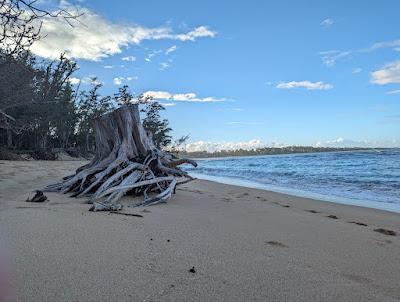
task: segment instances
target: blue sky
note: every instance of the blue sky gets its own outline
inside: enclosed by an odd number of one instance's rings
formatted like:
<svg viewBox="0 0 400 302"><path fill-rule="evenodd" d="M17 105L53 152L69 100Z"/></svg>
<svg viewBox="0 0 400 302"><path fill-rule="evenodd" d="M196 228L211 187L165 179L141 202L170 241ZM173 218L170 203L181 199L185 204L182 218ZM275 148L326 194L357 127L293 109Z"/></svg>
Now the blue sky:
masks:
<svg viewBox="0 0 400 302"><path fill-rule="evenodd" d="M63 49L78 61L81 70L75 76L82 81L81 87L85 88L88 77L95 75L104 83L103 94L114 94L120 85L127 84L136 94L145 93L157 97L168 106L165 115L170 121L176 137L190 132L192 144L202 140L201 146L215 145L224 142L230 146L242 142L254 144L343 145L400 146L400 34L399 1L135 1L87 1L56 3L69 9L74 7L84 11L83 26L78 24L72 29L57 21L49 21L43 25L47 36L32 50L39 55L50 58Z"/></svg>

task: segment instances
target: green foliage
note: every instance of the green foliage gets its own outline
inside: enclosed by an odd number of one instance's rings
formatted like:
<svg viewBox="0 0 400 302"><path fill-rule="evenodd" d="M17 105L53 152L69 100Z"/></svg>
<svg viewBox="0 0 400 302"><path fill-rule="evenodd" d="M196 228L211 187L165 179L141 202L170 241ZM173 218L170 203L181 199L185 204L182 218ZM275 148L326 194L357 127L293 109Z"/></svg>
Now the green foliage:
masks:
<svg viewBox="0 0 400 302"><path fill-rule="evenodd" d="M184 137L172 143L171 130L168 120L161 117L161 112L165 110L163 106L149 98L141 96L134 97L127 86L121 87L113 97L100 95L102 84L95 78L91 79L91 86L89 90L78 93L70 83L69 79L77 69L76 64L62 55L59 60L38 62L28 51L12 57L0 52L0 144L9 148L20 150L44 151L55 148L70 149L79 149L79 153L86 154L95 152L95 140L93 123L96 118L110 111L116 106L122 106L137 103L144 107L141 111L144 115L143 122L144 127L152 136L157 148L173 147L181 144L188 139Z"/></svg>
<svg viewBox="0 0 400 302"><path fill-rule="evenodd" d="M120 87L118 93L114 94L114 98L113 99L115 102L116 103L121 106L126 105L132 104L134 99L134 98L130 91L128 86L127 85L123 85L125 86Z"/></svg>
<svg viewBox="0 0 400 302"><path fill-rule="evenodd" d="M80 145L83 152L86 153L90 151L94 151L94 130L93 125L94 119L101 116L109 111L113 108L111 101L111 97L107 96L103 97L99 94L99 90L103 85L97 81L97 78L92 78L91 81L92 88L87 92L86 91L82 92L80 100L77 106L77 116L78 120L77 127L77 137L78 145Z"/></svg>
<svg viewBox="0 0 400 302"><path fill-rule="evenodd" d="M161 118L160 111L166 110L163 106L157 102L150 101L152 102L147 102L145 109L141 111L145 113L145 117L143 120L143 127L152 135L155 145L159 148L164 148L171 144L172 140L172 136L169 133L173 130L169 126L169 120Z"/></svg>

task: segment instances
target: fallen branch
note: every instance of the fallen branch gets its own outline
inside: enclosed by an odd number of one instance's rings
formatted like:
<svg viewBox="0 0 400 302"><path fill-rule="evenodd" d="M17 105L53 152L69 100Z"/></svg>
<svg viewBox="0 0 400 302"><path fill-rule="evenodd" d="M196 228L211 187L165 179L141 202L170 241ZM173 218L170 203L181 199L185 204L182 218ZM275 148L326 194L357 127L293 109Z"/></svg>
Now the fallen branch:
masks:
<svg viewBox="0 0 400 302"><path fill-rule="evenodd" d="M138 214L131 213L127 213L115 211L111 211L108 213L113 214L117 214L127 216L143 217L142 215Z"/></svg>

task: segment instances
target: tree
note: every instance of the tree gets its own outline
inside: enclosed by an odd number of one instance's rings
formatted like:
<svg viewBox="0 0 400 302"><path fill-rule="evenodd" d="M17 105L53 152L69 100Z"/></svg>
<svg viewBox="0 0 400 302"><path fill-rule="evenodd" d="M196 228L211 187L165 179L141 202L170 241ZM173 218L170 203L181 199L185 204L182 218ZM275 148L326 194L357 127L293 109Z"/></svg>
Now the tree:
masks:
<svg viewBox="0 0 400 302"><path fill-rule="evenodd" d="M19 120L17 120L17 115L21 115L21 106L33 102L35 92L36 80L36 60L28 52L24 52L10 58L5 55L3 51L0 51L0 129L4 129L7 132L8 140L7 144L10 148L13 144L12 139L13 133L18 133L24 130L27 125Z"/></svg>
<svg viewBox="0 0 400 302"><path fill-rule="evenodd" d="M0 70L1 76L5 75L11 79L18 78L11 86L7 86L7 81L3 81L3 76L0 83L14 93L20 93L25 95L19 98L17 103L14 97L11 101L7 93L4 98L2 96L2 103L7 102L6 106L7 108L29 104L33 99L27 96L26 81L33 80L26 71L24 74L25 78L21 77L21 68L13 69L15 67L25 67L29 68L33 64L21 64L25 60L33 58L27 52L32 44L40 39L40 32L44 18L63 18L67 23L71 25L71 21L76 19L81 15L68 12L65 10L60 10L53 12L47 11L42 9L37 6L37 0L0 0ZM13 123L15 119L4 111L4 104L0 104L0 128L6 128L11 134ZM13 85L19 87L20 81L25 81L21 87L17 89L13 89Z"/></svg>
<svg viewBox="0 0 400 302"><path fill-rule="evenodd" d="M93 124L94 120L112 109L111 99L109 96L103 97L99 94L99 90L103 85L97 81L97 78L92 78L91 81L92 88L88 92L84 91L81 95L81 99L78 105L77 113L78 115L78 140L81 146L84 146L84 153L88 152L93 151L94 147L94 131Z"/></svg>
<svg viewBox="0 0 400 302"><path fill-rule="evenodd" d="M160 112L166 108L157 102L151 101L147 103L145 108L141 111L145 113L145 117L143 120L143 125L144 129L150 133L155 144L159 148L164 148L171 144L172 138L169 133L173 130L169 126L169 120L161 118Z"/></svg>
<svg viewBox="0 0 400 302"><path fill-rule="evenodd" d="M3 114L0 114L0 128L7 133L7 146L10 148L18 146L36 150L41 149L46 149L48 140L51 133L51 121L56 119L55 115L66 103L59 103L65 96L66 87L69 83L68 79L72 73L76 70L76 64L63 56L58 60L48 62L48 61L38 64L36 59L27 52L11 57L7 64L0 64L0 109Z"/></svg>
<svg viewBox="0 0 400 302"><path fill-rule="evenodd" d="M36 117L34 130L37 139L35 149L46 150L49 134L50 136L51 121L54 120L61 103L65 97L65 92L67 88L70 85L68 80L77 67L76 63L68 59L63 55L61 55L59 60L53 61L40 67L37 72L37 77L36 90L31 108L36 112Z"/></svg>
<svg viewBox="0 0 400 302"><path fill-rule="evenodd" d="M188 134L180 137L173 142L173 144L170 149L171 151L172 152L177 154L182 151L181 146L185 144L188 140L190 137L190 135ZM186 147L186 145L184 148L185 151Z"/></svg>
<svg viewBox="0 0 400 302"><path fill-rule="evenodd" d="M78 121L77 110L75 103L75 93L70 84L69 81L63 89L59 98L59 100L52 118L50 121L50 133L55 145L66 150L72 142L74 134L76 130L76 126Z"/></svg>
<svg viewBox="0 0 400 302"><path fill-rule="evenodd" d="M53 12L47 11L42 9L37 6L37 0L0 0L0 47L4 53L10 56L16 55L29 49L32 44L41 38L40 35L43 19L47 17L51 17L55 18L62 17L67 23L71 25L71 21L76 19L82 14L75 14L65 10L60 10Z"/></svg>
<svg viewBox="0 0 400 302"><path fill-rule="evenodd" d="M123 85L125 86L120 87L118 93L114 94L113 100L120 106L132 104L134 103L134 98L130 91L128 86L127 85Z"/></svg>

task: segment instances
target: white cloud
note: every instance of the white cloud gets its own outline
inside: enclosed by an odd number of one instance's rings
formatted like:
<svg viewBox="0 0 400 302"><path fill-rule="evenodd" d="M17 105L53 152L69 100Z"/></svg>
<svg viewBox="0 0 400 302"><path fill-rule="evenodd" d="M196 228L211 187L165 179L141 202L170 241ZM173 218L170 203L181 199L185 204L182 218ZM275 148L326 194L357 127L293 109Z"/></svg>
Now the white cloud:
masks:
<svg viewBox="0 0 400 302"><path fill-rule="evenodd" d="M69 80L69 81L72 85L76 85L80 83L82 81L78 78L74 77L70 77Z"/></svg>
<svg viewBox="0 0 400 302"><path fill-rule="evenodd" d="M329 67L331 67L335 65L337 60L342 59L351 55L352 52L350 51L342 51L334 50L330 50L328 51L323 51L319 53L322 57L321 57L323 64L324 64Z"/></svg>
<svg viewBox="0 0 400 302"><path fill-rule="evenodd" d="M160 66L159 70L163 70L162 71L170 67L170 64L166 62L162 62L161 64L160 62Z"/></svg>
<svg viewBox="0 0 400 302"><path fill-rule="evenodd" d="M173 38L182 41L194 41L197 39L195 38L206 37L216 37L214 36L218 33L216 32L211 30L206 26L200 26L185 34L178 34L173 36Z"/></svg>
<svg viewBox="0 0 400 302"><path fill-rule="evenodd" d="M327 28L332 26L334 23L334 21L332 19L328 18L326 19L325 19L319 24L322 26Z"/></svg>
<svg viewBox="0 0 400 302"><path fill-rule="evenodd" d="M316 147L322 147L345 148L359 147L364 148L374 148L385 147L389 148L394 147L399 147L400 145L400 141L396 139L385 139L372 141L366 140L359 140L361 141L346 139L340 137L332 140L323 141L323 142L320 141L315 144Z"/></svg>
<svg viewBox="0 0 400 302"><path fill-rule="evenodd" d="M226 99L224 98L207 97L201 98L197 97L195 93L188 93L174 94L164 91L147 91L142 94L146 97L151 97L156 100L167 100L171 101L190 102L201 102L206 103L219 102L226 101Z"/></svg>
<svg viewBox="0 0 400 302"><path fill-rule="evenodd" d="M122 85L125 81L129 81L136 80L139 78L136 76L131 76L129 77L116 77L113 79L113 83L118 86Z"/></svg>
<svg viewBox="0 0 400 302"><path fill-rule="evenodd" d="M160 104L163 106L167 107L171 107L176 105L176 103L169 103L161 102Z"/></svg>
<svg viewBox="0 0 400 302"><path fill-rule="evenodd" d="M371 52L379 49L386 48L394 48L394 50L399 51L398 47L400 46L400 38L399 40L395 40L382 42L375 43L371 46L370 47L359 50L361 52Z"/></svg>
<svg viewBox="0 0 400 302"><path fill-rule="evenodd" d="M121 77L117 77L113 79L113 82L114 84L120 86L118 85L122 85L122 82L123 78Z"/></svg>
<svg viewBox="0 0 400 302"><path fill-rule="evenodd" d="M120 68L124 68L126 66L122 64L120 65L104 65L103 68L108 69L112 69L120 67Z"/></svg>
<svg viewBox="0 0 400 302"><path fill-rule="evenodd" d="M205 151L210 153L224 150L225 151L240 150L238 149L249 150L253 150L259 148L267 146L259 139L254 139L249 141L237 142L215 142L199 141L187 144L186 149L187 152L198 152Z"/></svg>
<svg viewBox="0 0 400 302"><path fill-rule="evenodd" d="M131 61L136 61L136 57L134 56L128 56L120 58L124 61L128 61L133 62Z"/></svg>
<svg viewBox="0 0 400 302"><path fill-rule="evenodd" d="M400 94L400 90L390 90L392 91L388 91L387 94Z"/></svg>
<svg viewBox="0 0 400 302"><path fill-rule="evenodd" d="M186 33L176 34L170 27L163 27L149 28L138 25L124 25L110 22L87 8L79 7L79 11L84 14L80 15L79 21L70 20L74 27L69 26L65 21L60 18L44 18L41 30L43 38L31 47L31 51L35 54L42 57L54 59L59 57L61 52L66 52L67 55L76 59L81 59L97 61L115 54L121 53L123 48L131 44L138 44L145 40L156 40L165 39L185 41L194 41L198 38L205 37L214 37L217 33L209 29L205 26L200 26ZM73 10L70 6L64 3L63 9L67 10Z"/></svg>
<svg viewBox="0 0 400 302"><path fill-rule="evenodd" d="M304 88L308 90L327 90L332 88L334 87L330 84L325 83L321 81L316 82L304 81L292 81L290 82L281 82L277 84L276 88L281 89L289 89L300 88Z"/></svg>
<svg viewBox="0 0 400 302"><path fill-rule="evenodd" d="M400 83L400 60L399 60L387 64L380 69L375 71L371 73L371 83L382 85L393 83Z"/></svg>
<svg viewBox="0 0 400 302"><path fill-rule="evenodd" d="M362 72L362 68L354 68L352 71L353 74L356 74Z"/></svg>
<svg viewBox="0 0 400 302"><path fill-rule="evenodd" d="M150 62L151 62L153 57L163 52L161 51L163 50L154 50L145 57L145 61Z"/></svg>
<svg viewBox="0 0 400 302"><path fill-rule="evenodd" d="M392 48L396 51L400 51L400 39L396 40L375 43L369 47L353 50L334 50L322 51L319 53L324 64L330 67L334 66L338 60L343 59L349 57L354 54L365 53L369 53L381 49L388 48Z"/></svg>
<svg viewBox="0 0 400 302"><path fill-rule="evenodd" d="M174 45L172 46L165 51L165 54L169 54L176 51L177 49L177 47L178 46Z"/></svg>

